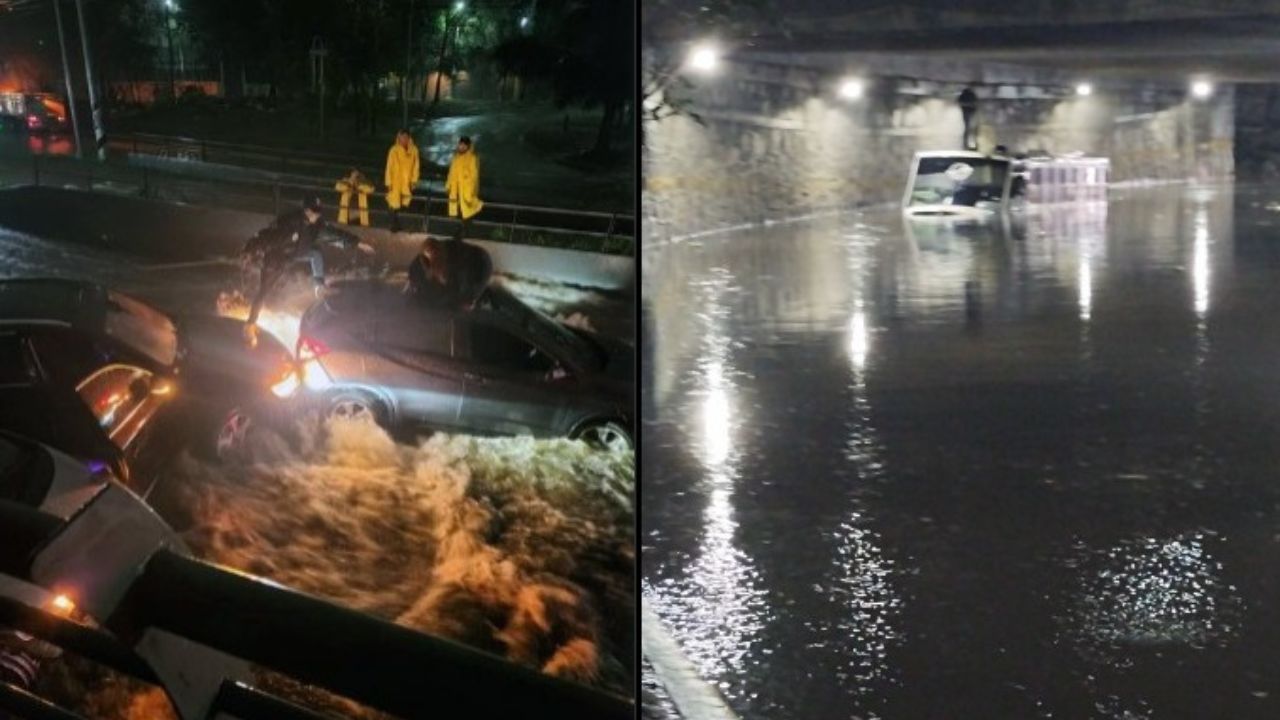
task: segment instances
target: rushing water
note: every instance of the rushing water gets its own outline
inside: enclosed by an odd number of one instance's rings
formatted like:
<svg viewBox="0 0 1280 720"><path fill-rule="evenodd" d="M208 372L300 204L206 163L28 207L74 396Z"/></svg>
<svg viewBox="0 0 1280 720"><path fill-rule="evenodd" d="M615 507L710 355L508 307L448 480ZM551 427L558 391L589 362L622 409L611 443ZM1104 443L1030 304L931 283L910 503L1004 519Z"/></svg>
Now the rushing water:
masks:
<svg viewBox="0 0 1280 720"><path fill-rule="evenodd" d="M249 463L216 467L183 455L171 466L156 508L184 537L197 556L424 631L447 637L539 670L625 695L635 693L635 455L597 452L576 441L438 435L399 443L377 428L298 417L300 439L257 438ZM140 260L105 249L63 244L0 230L0 259L7 261L5 276L49 275L93 279L141 296L169 310L247 316L248 302L231 289L233 268L216 264L181 271L150 271ZM163 694L69 656L44 667L39 690L89 717L158 720L172 716ZM619 299L545 282L499 277L530 304L571 323L612 333L631 326ZM299 316L314 297L304 281L267 305L259 324L293 349ZM377 716L343 701L263 675L259 681L287 696L345 716Z"/></svg>
<svg viewBox="0 0 1280 720"><path fill-rule="evenodd" d="M893 211L870 211L649 246L644 258L642 590L700 670L747 719L1280 717L1280 488L1275 438L1280 426L1280 217L1275 195L1258 188L1164 186L1113 190L1109 205L1046 208L994 225L907 224Z"/></svg>

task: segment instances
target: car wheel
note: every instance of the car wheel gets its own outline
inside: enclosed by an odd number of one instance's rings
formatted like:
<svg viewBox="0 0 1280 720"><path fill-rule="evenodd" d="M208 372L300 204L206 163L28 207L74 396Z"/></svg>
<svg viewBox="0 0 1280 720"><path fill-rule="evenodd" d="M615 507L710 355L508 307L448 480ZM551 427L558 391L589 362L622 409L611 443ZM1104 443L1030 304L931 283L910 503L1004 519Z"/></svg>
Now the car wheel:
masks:
<svg viewBox="0 0 1280 720"><path fill-rule="evenodd" d="M218 427L214 448L216 459L222 462L241 460L247 455L248 440L253 424L252 417L239 408L233 408L225 414Z"/></svg>
<svg viewBox="0 0 1280 720"><path fill-rule="evenodd" d="M584 441L589 445L596 448L613 452L629 451L633 449L633 444L629 433L621 424L611 421L589 423L577 432L575 438Z"/></svg>
<svg viewBox="0 0 1280 720"><path fill-rule="evenodd" d="M377 402L364 395L343 393L332 398L329 404L327 415L328 419L337 419L347 421L366 422L381 424L381 413Z"/></svg>

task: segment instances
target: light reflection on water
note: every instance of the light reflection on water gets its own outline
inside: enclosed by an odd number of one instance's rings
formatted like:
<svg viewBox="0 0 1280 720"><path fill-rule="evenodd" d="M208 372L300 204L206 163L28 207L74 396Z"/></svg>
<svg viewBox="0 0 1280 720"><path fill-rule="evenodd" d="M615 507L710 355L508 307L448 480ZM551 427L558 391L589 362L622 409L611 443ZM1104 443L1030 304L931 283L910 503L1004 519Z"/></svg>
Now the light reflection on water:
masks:
<svg viewBox="0 0 1280 720"><path fill-rule="evenodd" d="M905 223L891 212L835 223L748 232L663 250L662 273L652 276L647 256L645 301L656 320L655 406L668 443L652 452L691 460L646 486L655 503L642 522L663 532L653 544L665 563L651 589L681 642L751 717L1167 717L1181 697L1154 686L1180 683L1181 673L1211 673L1218 652L1243 662L1259 659L1238 649L1259 596L1232 587L1242 576L1225 551L1224 523L1271 510L1264 470L1247 475L1223 437L1252 433L1277 417L1253 382L1273 383L1280 334L1241 320L1245 310L1275 312L1280 261L1269 235L1248 237L1229 188L1200 196L1178 187L1117 192L1109 206L1044 208L1003 228ZM1116 690L1140 675L1153 685L1133 694ZM1249 350L1261 334L1269 354ZM1252 375L1223 380L1237 366Z"/></svg>
<svg viewBox="0 0 1280 720"><path fill-rule="evenodd" d="M735 406L735 372L732 365L732 346L724 326L729 313L724 296L733 291L733 278L726 272L713 272L698 288L698 329L701 333L701 356L691 395L699 420L696 426L696 455L703 469L700 487L707 500L702 514L700 539L694 557L680 578L644 586L643 592L679 642L685 653L705 677L721 681L728 696L735 696L745 674L751 669L747 660L756 650L770 614L755 561L739 547L739 526L735 515L734 498L739 459L734 446L734 426L741 409Z"/></svg>
<svg viewBox="0 0 1280 720"><path fill-rule="evenodd" d="M1236 639L1244 606L1236 588L1222 580L1222 565L1207 551L1208 536L1197 531L1170 538L1136 537L1097 551L1078 546L1079 557L1071 564L1079 563L1082 573L1073 608L1062 620L1078 650L1089 659L1122 666L1129 662L1126 655L1130 646L1182 645L1191 647L1224 646Z"/></svg>

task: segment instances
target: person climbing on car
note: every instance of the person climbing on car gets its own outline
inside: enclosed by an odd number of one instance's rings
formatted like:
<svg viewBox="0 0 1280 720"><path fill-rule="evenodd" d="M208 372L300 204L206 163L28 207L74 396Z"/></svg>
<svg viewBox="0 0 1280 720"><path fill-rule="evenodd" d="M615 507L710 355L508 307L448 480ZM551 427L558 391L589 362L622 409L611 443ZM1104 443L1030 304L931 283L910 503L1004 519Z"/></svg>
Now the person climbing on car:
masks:
<svg viewBox="0 0 1280 720"><path fill-rule="evenodd" d="M309 264L317 297L322 295L325 284L324 259L320 248L321 244L341 245L346 249L356 248L367 254L373 254L373 246L359 240L355 235L327 224L322 217L322 202L318 196L307 199L302 208L282 215L270 226L256 236L250 243L248 249L260 263L260 279L247 322L247 327L254 327L265 299L288 268L294 263L305 262Z"/></svg>

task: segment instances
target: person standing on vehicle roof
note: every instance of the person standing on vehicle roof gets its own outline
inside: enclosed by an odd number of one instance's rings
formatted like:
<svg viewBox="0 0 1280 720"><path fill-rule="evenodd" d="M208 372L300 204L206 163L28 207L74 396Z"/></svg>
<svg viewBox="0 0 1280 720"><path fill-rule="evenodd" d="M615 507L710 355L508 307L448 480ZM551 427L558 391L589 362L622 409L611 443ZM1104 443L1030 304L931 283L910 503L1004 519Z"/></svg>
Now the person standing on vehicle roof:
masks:
<svg viewBox="0 0 1280 720"><path fill-rule="evenodd" d="M401 231L399 215L400 211L409 207L414 187L419 180L420 160L418 148L413 142L407 129L400 129L397 133L395 142L389 150L386 163L384 180L387 191L386 199L392 214L392 225L391 229L393 233Z"/></svg>
<svg viewBox="0 0 1280 720"><path fill-rule="evenodd" d="M357 248L368 255L374 252L372 246L359 240L355 235L327 224L322 217L322 202L319 197L312 197L298 210L281 215L274 223L252 239L246 249L260 257L260 276L258 290L253 301L247 323L250 328L255 324L266 297L291 264L306 261L310 266L312 278L317 296L322 294L325 283L324 262L320 244L342 245L345 249Z"/></svg>
<svg viewBox="0 0 1280 720"><path fill-rule="evenodd" d="M478 193L480 175L479 162L470 137L464 136L460 138L450 165L446 182L446 190L449 200L449 216L460 218L455 239L460 240L465 238L470 226L470 220L483 208L483 203L480 199Z"/></svg>

